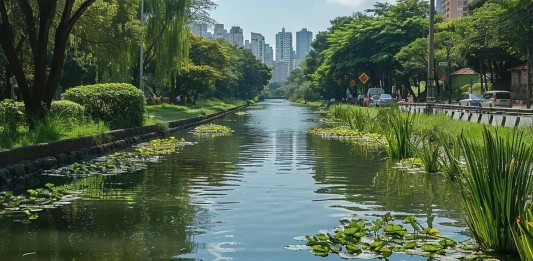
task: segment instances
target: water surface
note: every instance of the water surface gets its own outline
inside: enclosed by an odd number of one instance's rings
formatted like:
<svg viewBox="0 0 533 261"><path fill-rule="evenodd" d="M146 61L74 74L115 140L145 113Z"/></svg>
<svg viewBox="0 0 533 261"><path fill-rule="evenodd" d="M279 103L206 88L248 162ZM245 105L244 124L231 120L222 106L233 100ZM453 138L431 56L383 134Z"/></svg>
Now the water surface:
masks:
<svg viewBox="0 0 533 261"><path fill-rule="evenodd" d="M0 219L0 260L63 260L67 261L164 260L322 260L306 251L288 251L283 246L301 244L293 237L311 234L337 226L340 218L355 214L369 220L390 211L393 215L416 215L421 218L432 215L436 216L433 225L446 235L458 240L464 240L465 226L458 211L452 188L439 176L406 174L392 171L383 154L366 153L346 143L314 137L307 133L308 128L319 125L320 115L313 113L312 109L294 106L282 100L269 100L245 111L249 114L243 116L231 115L215 123L231 127L235 132L230 136L211 138L199 138L187 133L176 135L198 143L155 163L149 163L148 169L114 177L94 177L77 181L75 185L86 189L91 197L64 207L40 213L39 220L29 222L23 218ZM393 255L389 260L427 260L427 258ZM327 260L340 260L339 256L329 256Z"/></svg>

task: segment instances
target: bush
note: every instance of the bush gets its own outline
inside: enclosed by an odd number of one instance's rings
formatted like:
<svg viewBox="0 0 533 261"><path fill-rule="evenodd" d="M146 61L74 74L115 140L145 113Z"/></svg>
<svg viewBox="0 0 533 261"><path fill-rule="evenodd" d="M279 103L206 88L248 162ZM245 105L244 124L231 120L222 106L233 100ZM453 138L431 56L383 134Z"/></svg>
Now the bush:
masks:
<svg viewBox="0 0 533 261"><path fill-rule="evenodd" d="M64 119L68 123L74 124L81 123L85 122L86 118L85 110L84 106L74 102L66 100L60 101L53 101L49 112L49 116L54 117L58 117Z"/></svg>
<svg viewBox="0 0 533 261"><path fill-rule="evenodd" d="M84 106L87 113L91 116L93 120L100 120L109 124L112 129L125 128L129 127L142 126L143 122L144 107L145 103L142 92L134 86L129 84L112 83L110 84L100 84L76 87L68 90L62 95L64 99L78 103Z"/></svg>
<svg viewBox="0 0 533 261"><path fill-rule="evenodd" d="M0 126L10 126L10 129L16 128L16 126L24 122L24 104L21 102L17 102L13 100L7 99L0 102Z"/></svg>

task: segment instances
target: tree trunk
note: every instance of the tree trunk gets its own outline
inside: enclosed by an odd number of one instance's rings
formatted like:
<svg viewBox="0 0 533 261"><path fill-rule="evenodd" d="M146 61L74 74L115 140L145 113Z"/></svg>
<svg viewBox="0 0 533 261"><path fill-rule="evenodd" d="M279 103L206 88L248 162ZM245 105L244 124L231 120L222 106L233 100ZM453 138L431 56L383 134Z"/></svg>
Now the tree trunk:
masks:
<svg viewBox="0 0 533 261"><path fill-rule="evenodd" d="M21 58L17 57L17 49L14 44L15 39L4 0L0 1L0 14L2 18L0 25L0 45L3 49L10 68L17 81L25 105L25 109L31 130L35 127L36 121L43 119L46 111L50 106L61 78L68 38L74 25L89 6L93 4L96 0L84 0L74 14L72 13L75 0L65 0L61 18L56 28L51 28L55 16L57 11L57 0L40 1L38 5L38 10L33 10L28 1L19 1L18 5L24 17L25 28L25 32L28 37L32 54L34 80L32 85L29 82L24 71ZM47 68L48 50L51 31L55 32L53 47L53 54L50 68ZM35 13L38 13L38 21L35 20ZM20 43L24 42L25 36L18 42ZM44 102L45 108L42 107Z"/></svg>
<svg viewBox="0 0 533 261"><path fill-rule="evenodd" d="M495 81L495 64L494 60L490 59L492 60L489 60L490 68L489 66L490 70L490 74L491 78L492 89L494 89Z"/></svg>
<svg viewBox="0 0 533 261"><path fill-rule="evenodd" d="M480 84L481 84L480 88L480 92L483 93L484 93L484 75L482 57L483 56L479 55L479 62L480 78Z"/></svg>
<svg viewBox="0 0 533 261"><path fill-rule="evenodd" d="M199 91L197 89L194 95L194 99L192 101L192 105L195 106L196 101L199 95Z"/></svg>

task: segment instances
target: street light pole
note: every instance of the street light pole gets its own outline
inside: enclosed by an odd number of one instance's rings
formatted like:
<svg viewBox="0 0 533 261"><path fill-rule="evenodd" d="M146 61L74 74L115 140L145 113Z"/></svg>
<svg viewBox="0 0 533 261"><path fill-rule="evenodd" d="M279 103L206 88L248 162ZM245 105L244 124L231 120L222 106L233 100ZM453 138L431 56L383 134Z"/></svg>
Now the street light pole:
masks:
<svg viewBox="0 0 533 261"><path fill-rule="evenodd" d="M434 69L434 27L435 5L435 0L430 0L429 28L429 38L428 55L429 53L428 62L428 74L426 86L427 87L426 102L435 102L435 92Z"/></svg>
<svg viewBox="0 0 533 261"><path fill-rule="evenodd" d="M140 63L139 82L139 87L142 92L143 96L144 96L143 76L144 70L144 45L143 41L144 33L143 29L145 24L144 9L144 0L141 0L141 31L140 50Z"/></svg>

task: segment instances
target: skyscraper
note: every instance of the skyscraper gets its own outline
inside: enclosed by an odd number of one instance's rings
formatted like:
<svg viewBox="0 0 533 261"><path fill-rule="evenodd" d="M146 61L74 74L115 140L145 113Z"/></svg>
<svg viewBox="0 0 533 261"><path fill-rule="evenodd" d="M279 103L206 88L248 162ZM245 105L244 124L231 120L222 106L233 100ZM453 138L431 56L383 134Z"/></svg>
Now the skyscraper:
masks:
<svg viewBox="0 0 533 261"><path fill-rule="evenodd" d="M305 28L303 28L303 29L297 32L296 35L296 52L295 63L295 67L296 69L303 60L304 60L311 50L311 43L313 39L313 33L309 31Z"/></svg>
<svg viewBox="0 0 533 261"><path fill-rule="evenodd" d="M276 63L274 69L279 71L274 73L276 77L274 80L276 82L282 83L286 82L288 77L289 73L293 71L293 59L292 32L286 32L284 27L282 31L276 34Z"/></svg>
<svg viewBox="0 0 533 261"><path fill-rule="evenodd" d="M211 39L213 38L213 34L212 33L208 31L208 27L206 25L202 25L196 24L191 26L192 33L195 35L204 37L206 39Z"/></svg>
<svg viewBox="0 0 533 261"><path fill-rule="evenodd" d="M234 44L240 47L244 47L244 38L243 29L242 29L238 26L234 26L230 29L229 36L229 42Z"/></svg>
<svg viewBox="0 0 533 261"><path fill-rule="evenodd" d="M268 66L273 67L274 65L274 53L273 49L269 44L265 44L265 50L264 63Z"/></svg>
<svg viewBox="0 0 533 261"><path fill-rule="evenodd" d="M229 35L227 31L224 27L224 24L215 24L214 31L213 39L220 39L218 38L226 39L227 41L231 40L229 38Z"/></svg>
<svg viewBox="0 0 533 261"><path fill-rule="evenodd" d="M253 33L252 31L251 36L251 38L250 45L252 53L263 63L265 62L265 37L262 35L258 33Z"/></svg>

